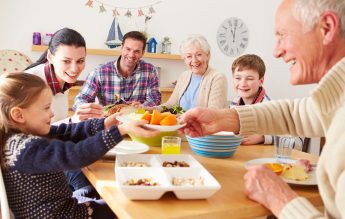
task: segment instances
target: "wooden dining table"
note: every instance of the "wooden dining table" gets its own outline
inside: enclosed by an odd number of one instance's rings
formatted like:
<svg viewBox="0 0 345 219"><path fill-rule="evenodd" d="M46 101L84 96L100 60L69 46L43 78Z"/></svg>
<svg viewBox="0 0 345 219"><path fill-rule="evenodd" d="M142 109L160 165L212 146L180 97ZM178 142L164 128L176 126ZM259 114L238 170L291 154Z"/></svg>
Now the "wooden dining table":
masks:
<svg viewBox="0 0 345 219"><path fill-rule="evenodd" d="M228 158L211 158L199 156L193 153L187 142L182 142L181 154L190 154L204 166L217 180L221 185L221 189L212 196L206 199L198 200L180 200L171 192L167 192L158 200L144 200L136 201L126 198L119 188L116 187L115 169L115 158L112 159L100 160L87 167L83 168L83 172L93 185L101 196L113 211L120 218L138 218L142 219L149 218L196 218L200 219L207 218L256 218L271 215L270 211L261 205L247 198L244 193L244 181L243 177L246 171L244 166L247 161L258 158L273 157L274 152L272 146L263 145L243 146L238 147L234 155ZM290 185L299 195L308 199L311 203L317 207L323 206L322 200L319 193L317 186L295 185ZM308 159L313 163L317 163L318 157L301 151L293 150L291 156L295 159ZM145 153L156 154L162 153L160 147L150 147L150 150Z"/></svg>

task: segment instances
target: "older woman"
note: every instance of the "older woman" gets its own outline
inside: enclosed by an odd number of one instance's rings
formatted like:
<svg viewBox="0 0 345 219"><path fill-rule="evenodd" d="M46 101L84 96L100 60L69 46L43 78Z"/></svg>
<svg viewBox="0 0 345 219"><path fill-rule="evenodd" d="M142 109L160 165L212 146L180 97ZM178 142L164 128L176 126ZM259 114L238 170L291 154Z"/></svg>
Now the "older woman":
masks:
<svg viewBox="0 0 345 219"><path fill-rule="evenodd" d="M210 52L210 46L205 38L200 35L196 35L187 38L182 43L180 47L180 53L189 69L181 74L177 81L176 87L168 101L161 105L168 106L181 106L184 110L188 110L194 107L199 106L214 108L225 108L227 100L227 88L228 90L227 80L224 74L218 72L209 66Z"/></svg>

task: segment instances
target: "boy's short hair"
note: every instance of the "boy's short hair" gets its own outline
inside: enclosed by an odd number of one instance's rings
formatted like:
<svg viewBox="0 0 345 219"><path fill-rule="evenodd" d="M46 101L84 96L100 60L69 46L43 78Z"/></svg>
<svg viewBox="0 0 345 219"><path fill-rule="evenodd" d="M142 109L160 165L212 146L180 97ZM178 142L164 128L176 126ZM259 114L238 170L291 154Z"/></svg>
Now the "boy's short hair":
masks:
<svg viewBox="0 0 345 219"><path fill-rule="evenodd" d="M238 67L238 71L247 70L254 70L258 72L259 76L260 79L264 77L266 68L264 63L262 59L258 56L253 54L248 54L241 56L235 60L232 64L232 72L233 74Z"/></svg>

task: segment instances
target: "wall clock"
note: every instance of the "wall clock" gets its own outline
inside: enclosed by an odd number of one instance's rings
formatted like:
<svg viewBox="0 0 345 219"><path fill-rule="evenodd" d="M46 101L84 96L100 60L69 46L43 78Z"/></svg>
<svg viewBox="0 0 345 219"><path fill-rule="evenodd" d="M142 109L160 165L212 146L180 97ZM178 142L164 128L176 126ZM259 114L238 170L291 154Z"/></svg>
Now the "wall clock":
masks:
<svg viewBox="0 0 345 219"><path fill-rule="evenodd" d="M237 56L244 52L244 51L248 45L249 41L249 34L248 29L244 22L240 19L236 17L231 17L224 20L219 27L217 33L217 41L219 48L225 55L233 57L233 56Z"/></svg>

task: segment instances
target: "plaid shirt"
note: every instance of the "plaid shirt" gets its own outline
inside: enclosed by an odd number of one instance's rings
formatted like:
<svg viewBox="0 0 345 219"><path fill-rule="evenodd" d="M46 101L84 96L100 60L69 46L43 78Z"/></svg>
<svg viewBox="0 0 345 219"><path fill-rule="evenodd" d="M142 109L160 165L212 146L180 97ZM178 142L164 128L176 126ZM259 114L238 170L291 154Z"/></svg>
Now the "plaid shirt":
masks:
<svg viewBox="0 0 345 219"><path fill-rule="evenodd" d="M53 65L52 65L48 62L47 62L44 67L44 70L46 78L47 83L51 89L53 93L53 95L56 95L58 93L63 93L67 90L73 86L73 84L65 83L63 89L61 89L57 78L55 73Z"/></svg>
<svg viewBox="0 0 345 219"><path fill-rule="evenodd" d="M94 102L96 97L103 106L115 103L115 95L118 95L127 102L137 101L147 106L152 106L159 105L161 101L161 95L159 89L159 83L157 70L153 65L142 60L139 61L136 68L132 74L126 78L125 78L118 72L117 65L121 57L114 61L109 62L97 68L89 74L80 92L75 98L74 111L83 103Z"/></svg>

